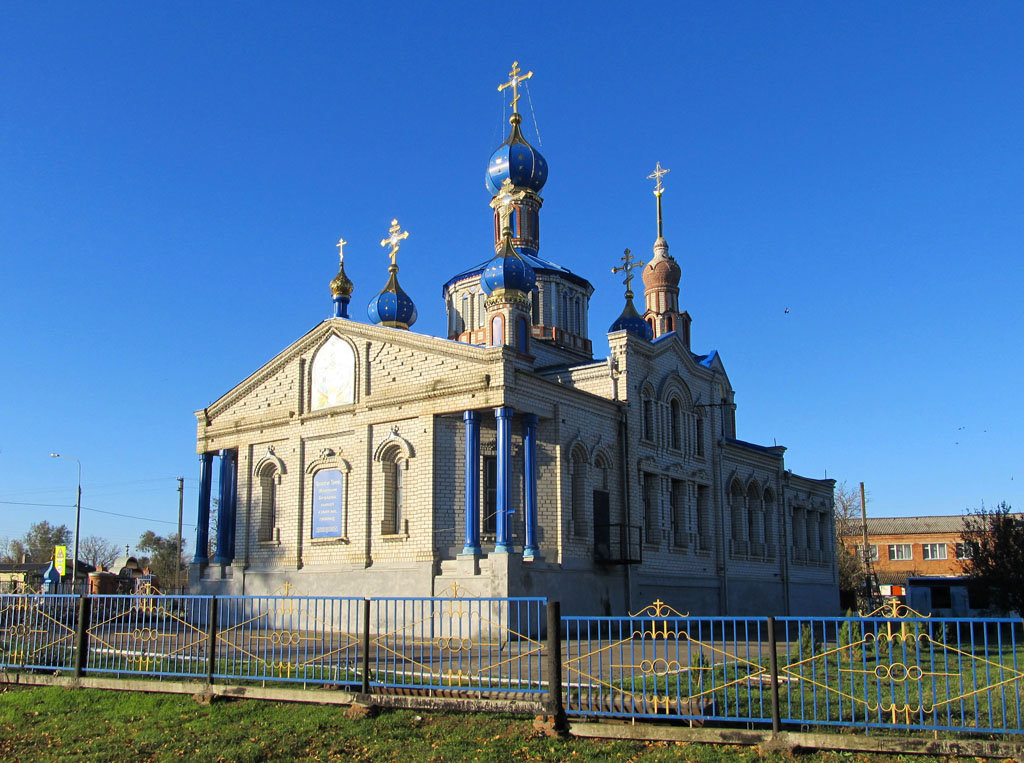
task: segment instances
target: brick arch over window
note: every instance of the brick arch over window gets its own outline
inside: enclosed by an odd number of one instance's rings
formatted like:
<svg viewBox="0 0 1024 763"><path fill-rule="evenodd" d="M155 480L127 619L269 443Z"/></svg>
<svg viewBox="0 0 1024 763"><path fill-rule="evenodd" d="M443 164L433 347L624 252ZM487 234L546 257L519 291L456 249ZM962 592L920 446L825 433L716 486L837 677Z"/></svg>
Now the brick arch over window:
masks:
<svg viewBox="0 0 1024 763"><path fill-rule="evenodd" d="M589 462L589 456L585 447L581 441L577 439L570 447L568 463L569 468L571 489L570 504L570 520L573 536L582 537L586 535L587 521L586 522L587 497L586 493Z"/></svg>
<svg viewBox="0 0 1024 763"><path fill-rule="evenodd" d="M382 535L408 534L407 504L406 499L408 489L407 474L411 460L414 455L412 445L394 430L374 451L374 461L378 463L381 477L381 488L377 493L381 508L380 531Z"/></svg>
<svg viewBox="0 0 1024 763"><path fill-rule="evenodd" d="M730 484L729 493L729 498L731 533L734 553L740 553L745 547L747 527L745 513L745 491L739 479L735 477Z"/></svg>
<svg viewBox="0 0 1024 763"><path fill-rule="evenodd" d="M764 523L762 499L762 491L756 479L751 479L747 485L746 496L746 508L747 514L749 550L752 555L764 555Z"/></svg>
<svg viewBox="0 0 1024 763"><path fill-rule="evenodd" d="M766 555L774 557L777 540L778 531L779 526L775 493L771 487L765 487L762 496L764 523L764 530L766 549Z"/></svg>
<svg viewBox="0 0 1024 763"><path fill-rule="evenodd" d="M284 463L274 453L272 449L268 449L267 453L258 460L253 471L255 485L256 502L255 511L257 540L261 542L270 542L278 539L277 529L278 513L278 495L282 477L285 472Z"/></svg>

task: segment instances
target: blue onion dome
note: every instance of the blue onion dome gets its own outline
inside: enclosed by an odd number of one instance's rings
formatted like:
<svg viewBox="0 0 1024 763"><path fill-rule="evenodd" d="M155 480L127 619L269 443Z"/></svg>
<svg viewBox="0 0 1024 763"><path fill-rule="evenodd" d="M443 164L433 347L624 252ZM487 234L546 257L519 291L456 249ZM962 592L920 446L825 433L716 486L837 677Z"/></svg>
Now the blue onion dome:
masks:
<svg viewBox="0 0 1024 763"><path fill-rule="evenodd" d="M389 268L389 279L384 289L369 302L367 312L369 319L376 324L396 328L409 329L415 322L418 316L416 308L412 300L399 285L397 277L398 267L392 264Z"/></svg>
<svg viewBox="0 0 1024 763"><path fill-rule="evenodd" d="M624 330L633 335L648 341L653 340L653 331L651 327L637 312L633 302L632 293L628 291L626 302L622 312L609 328L608 333Z"/></svg>
<svg viewBox="0 0 1024 763"><path fill-rule="evenodd" d="M514 112L510 118L511 130L510 134L503 144L491 155L485 176L485 184L492 195L497 195L505 179L509 177L515 187L528 189L536 193L540 192L547 179L548 168L544 157L524 139L520 129L521 115Z"/></svg>
<svg viewBox="0 0 1024 763"><path fill-rule="evenodd" d="M481 274L480 281L482 290L489 296L495 292L508 291L512 290L527 293L533 290L536 283L535 273L533 267L513 249L507 230L501 250L488 264Z"/></svg>

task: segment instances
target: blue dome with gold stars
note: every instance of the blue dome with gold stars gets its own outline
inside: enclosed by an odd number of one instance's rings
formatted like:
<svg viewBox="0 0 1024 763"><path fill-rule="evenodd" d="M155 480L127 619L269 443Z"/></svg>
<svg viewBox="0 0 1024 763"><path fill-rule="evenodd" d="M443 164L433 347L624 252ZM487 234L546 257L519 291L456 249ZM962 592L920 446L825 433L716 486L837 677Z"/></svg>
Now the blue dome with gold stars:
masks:
<svg viewBox="0 0 1024 763"><path fill-rule="evenodd" d="M608 333L624 330L633 335L651 342L653 338L653 331L651 327L637 312L630 293L627 298L625 306L621 314L608 329Z"/></svg>
<svg viewBox="0 0 1024 763"><path fill-rule="evenodd" d="M399 285L397 277L397 267L393 266L389 269L390 275L389 280L383 290L370 301L367 308L368 318L375 324L398 328L407 329L413 325L418 317L417 310L412 300Z"/></svg>
<svg viewBox="0 0 1024 763"><path fill-rule="evenodd" d="M498 194L505 179L509 178L515 187L528 189L538 194L547 180L548 167L543 156L524 139L520 130L521 115L514 112L510 120L512 127L509 137L505 141L490 157L485 177L485 184L492 195Z"/></svg>
<svg viewBox="0 0 1024 763"><path fill-rule="evenodd" d="M497 290L515 290L526 293L532 291L536 283L534 268L514 251L508 238L503 241L502 252L497 255L490 261L481 274L480 279L481 287L485 294L490 295Z"/></svg>

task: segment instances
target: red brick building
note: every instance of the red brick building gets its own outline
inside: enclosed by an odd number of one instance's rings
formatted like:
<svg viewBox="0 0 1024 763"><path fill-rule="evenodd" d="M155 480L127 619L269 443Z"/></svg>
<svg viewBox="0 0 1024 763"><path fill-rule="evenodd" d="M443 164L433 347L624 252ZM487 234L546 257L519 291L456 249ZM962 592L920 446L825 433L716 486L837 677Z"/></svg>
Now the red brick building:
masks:
<svg viewBox="0 0 1024 763"><path fill-rule="evenodd" d="M867 525L873 572L877 574L881 584L905 585L908 576L957 576L963 574L961 563L965 557L961 534L964 528L962 515L947 516L901 517L868 518ZM844 537L844 544L848 552L862 554L863 528L860 521L849 523L855 534Z"/></svg>

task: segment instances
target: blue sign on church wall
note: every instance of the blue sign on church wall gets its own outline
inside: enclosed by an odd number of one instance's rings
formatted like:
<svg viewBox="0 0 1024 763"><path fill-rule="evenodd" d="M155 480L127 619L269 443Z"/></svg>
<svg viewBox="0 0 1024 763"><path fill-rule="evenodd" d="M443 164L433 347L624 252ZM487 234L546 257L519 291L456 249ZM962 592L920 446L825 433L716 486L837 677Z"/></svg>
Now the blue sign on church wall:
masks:
<svg viewBox="0 0 1024 763"><path fill-rule="evenodd" d="M342 533L342 517L343 473L339 470L321 470L314 475L313 484L312 538L339 537Z"/></svg>

